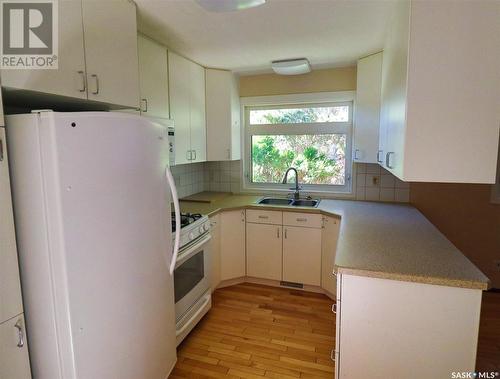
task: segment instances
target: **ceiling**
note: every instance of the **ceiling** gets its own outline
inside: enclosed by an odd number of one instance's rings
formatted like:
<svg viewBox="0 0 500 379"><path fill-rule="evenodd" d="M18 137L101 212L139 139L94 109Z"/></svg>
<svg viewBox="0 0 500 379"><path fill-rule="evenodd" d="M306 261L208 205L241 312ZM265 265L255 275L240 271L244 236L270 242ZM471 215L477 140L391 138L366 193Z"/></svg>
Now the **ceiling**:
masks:
<svg viewBox="0 0 500 379"><path fill-rule="evenodd" d="M380 50L383 45L383 39L385 28L393 2L386 0L270 0L263 6L236 12L214 13L205 10L193 0L135 0L138 6L140 31L162 43L174 51L208 67L228 69L244 74L262 72L270 72L270 62L274 60L307 57L314 68L338 67L353 65L358 58Z"/></svg>

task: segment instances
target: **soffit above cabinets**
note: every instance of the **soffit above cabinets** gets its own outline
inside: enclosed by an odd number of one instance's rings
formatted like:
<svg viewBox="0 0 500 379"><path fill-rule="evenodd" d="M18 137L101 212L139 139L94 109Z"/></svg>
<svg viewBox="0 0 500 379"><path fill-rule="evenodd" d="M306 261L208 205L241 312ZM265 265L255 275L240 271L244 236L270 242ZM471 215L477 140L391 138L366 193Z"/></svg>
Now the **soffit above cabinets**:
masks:
<svg viewBox="0 0 500 379"><path fill-rule="evenodd" d="M136 0L138 8L138 25L141 32L163 43L173 50L207 67L229 69L240 73L251 72L271 72L271 61L306 56L314 68L347 66L354 65L358 58L381 50L387 21L394 1L376 0L341 1L337 0L310 0L306 1L292 0L269 0L265 5L240 11L216 13L205 10L195 0L167 1Z"/></svg>

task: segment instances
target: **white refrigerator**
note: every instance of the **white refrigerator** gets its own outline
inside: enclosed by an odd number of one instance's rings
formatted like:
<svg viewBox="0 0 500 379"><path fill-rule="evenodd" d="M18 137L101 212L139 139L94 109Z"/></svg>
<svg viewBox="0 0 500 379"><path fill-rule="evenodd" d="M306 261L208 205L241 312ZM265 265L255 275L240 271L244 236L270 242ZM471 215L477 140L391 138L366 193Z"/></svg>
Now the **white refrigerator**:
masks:
<svg viewBox="0 0 500 379"><path fill-rule="evenodd" d="M20 265L30 355L34 379L166 379L176 362L175 316L173 282L169 268L173 263L170 201L176 196L168 166L169 159L168 132L166 127L136 115L100 112L60 113L43 111L38 113L6 116L17 237L19 245Z"/></svg>

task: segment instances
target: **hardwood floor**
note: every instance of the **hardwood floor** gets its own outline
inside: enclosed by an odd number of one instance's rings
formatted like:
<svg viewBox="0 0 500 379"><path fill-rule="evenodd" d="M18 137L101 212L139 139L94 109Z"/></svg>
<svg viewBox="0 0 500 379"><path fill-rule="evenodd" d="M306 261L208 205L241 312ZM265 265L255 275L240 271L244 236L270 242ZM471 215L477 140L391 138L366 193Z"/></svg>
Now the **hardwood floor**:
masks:
<svg viewBox="0 0 500 379"><path fill-rule="evenodd" d="M274 378L278 379L295 378L333 378L334 365L330 358L330 352L334 345L335 316L331 311L332 300L323 295L287 289L276 288L246 283L217 290L213 296L213 308L181 345L178 350L178 361L170 378ZM500 292L484 292L483 297L477 359L477 371L500 371Z"/></svg>
<svg viewBox="0 0 500 379"><path fill-rule="evenodd" d="M489 292L483 292L480 327L479 332L478 349L476 365L477 371L495 371L500 372L500 292Z"/></svg>
<svg viewBox="0 0 500 379"><path fill-rule="evenodd" d="M329 356L334 344L335 315L331 312L332 300L323 295L288 289L276 288L246 283L217 290L213 296L213 308L179 347L178 352L178 361L170 378L274 378L278 379L295 378L333 378L334 365Z"/></svg>

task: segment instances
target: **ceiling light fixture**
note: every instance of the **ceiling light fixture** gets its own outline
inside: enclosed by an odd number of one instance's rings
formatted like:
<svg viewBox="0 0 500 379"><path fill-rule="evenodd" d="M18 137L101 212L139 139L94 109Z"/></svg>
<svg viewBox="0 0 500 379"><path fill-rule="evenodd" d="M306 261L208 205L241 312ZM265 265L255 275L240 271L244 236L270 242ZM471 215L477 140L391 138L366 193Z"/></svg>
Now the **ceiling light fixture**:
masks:
<svg viewBox="0 0 500 379"><path fill-rule="evenodd" d="M299 59L293 59L272 61L271 64L273 70L276 74L283 75L294 75L305 74L311 72L311 68L309 63L306 58L301 58Z"/></svg>
<svg viewBox="0 0 500 379"><path fill-rule="evenodd" d="M233 11L242 10L259 6L265 4L267 0L196 0L197 3L205 9L211 12L226 12Z"/></svg>

